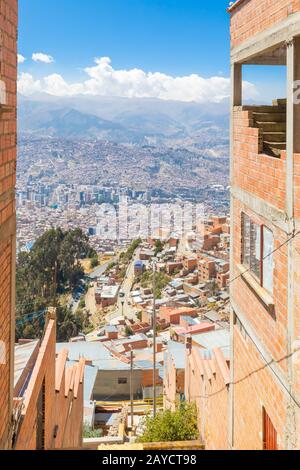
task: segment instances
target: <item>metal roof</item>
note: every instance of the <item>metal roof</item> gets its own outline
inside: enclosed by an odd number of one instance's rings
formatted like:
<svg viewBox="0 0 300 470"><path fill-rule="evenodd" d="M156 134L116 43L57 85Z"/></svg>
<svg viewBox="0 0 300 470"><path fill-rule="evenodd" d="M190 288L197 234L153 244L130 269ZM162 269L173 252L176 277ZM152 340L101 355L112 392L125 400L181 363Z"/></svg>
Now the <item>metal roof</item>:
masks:
<svg viewBox="0 0 300 470"><path fill-rule="evenodd" d="M28 368L28 375L31 371L31 367L29 367L30 362L31 358L39 344L39 340L37 340L24 344L18 344L15 346L14 367L14 386L16 386L22 375L25 368Z"/></svg>
<svg viewBox="0 0 300 470"><path fill-rule="evenodd" d="M197 342L201 346L206 349L211 350L215 348L222 348L229 347L230 343L230 334L228 330L222 329L214 330L209 332L196 335L192 336L193 342Z"/></svg>
<svg viewBox="0 0 300 470"><path fill-rule="evenodd" d="M88 402L92 400L93 392L94 387L98 372L98 367L91 366L86 364L84 372L84 401ZM78 363L75 361L67 361L66 364L66 368L72 367L73 365Z"/></svg>
<svg viewBox="0 0 300 470"><path fill-rule="evenodd" d="M110 369L121 370L127 369L131 366L113 357L106 347L100 342L79 342L77 343L57 343L56 348L57 353L64 349L68 349L68 356L71 361L78 361L82 357L93 362L93 366L98 367L99 370L112 370Z"/></svg>
<svg viewBox="0 0 300 470"><path fill-rule="evenodd" d="M176 342L172 340L168 341L167 351L167 355L171 355L173 361L176 369L184 369L185 367L185 345L182 343Z"/></svg>

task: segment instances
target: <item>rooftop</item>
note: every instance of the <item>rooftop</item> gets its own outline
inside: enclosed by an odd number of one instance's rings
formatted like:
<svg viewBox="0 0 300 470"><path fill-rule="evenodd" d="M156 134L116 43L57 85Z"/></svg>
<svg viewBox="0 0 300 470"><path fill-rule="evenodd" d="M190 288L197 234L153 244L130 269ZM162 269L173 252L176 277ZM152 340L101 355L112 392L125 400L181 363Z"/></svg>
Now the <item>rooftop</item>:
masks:
<svg viewBox="0 0 300 470"><path fill-rule="evenodd" d="M184 369L185 367L185 345L182 343L177 342L170 340L168 343L167 353L166 354L171 356L174 363L176 369Z"/></svg>
<svg viewBox="0 0 300 470"><path fill-rule="evenodd" d="M24 344L17 344L15 347L14 370L14 381L15 395L22 396L22 390L27 383L33 369L37 355L40 343L38 339Z"/></svg>
<svg viewBox="0 0 300 470"><path fill-rule="evenodd" d="M115 358L101 342L80 342L76 343L56 343L56 352L59 353L63 349L67 349L69 353L68 356L70 361L74 361L78 362L83 356L86 360L90 360L94 366L101 370L109 370L113 369L120 370L125 370L129 369L129 365Z"/></svg>
<svg viewBox="0 0 300 470"><path fill-rule="evenodd" d="M228 330L222 329L214 330L209 332L196 335L193 335L193 342L197 343L205 349L212 350L216 348L220 348L220 349L224 348L229 347L230 343L230 334Z"/></svg>
<svg viewBox="0 0 300 470"><path fill-rule="evenodd" d="M242 4L245 0L237 0L234 2L230 2L230 6L228 7L227 11L231 13L234 10ZM248 1L250 0L246 0Z"/></svg>

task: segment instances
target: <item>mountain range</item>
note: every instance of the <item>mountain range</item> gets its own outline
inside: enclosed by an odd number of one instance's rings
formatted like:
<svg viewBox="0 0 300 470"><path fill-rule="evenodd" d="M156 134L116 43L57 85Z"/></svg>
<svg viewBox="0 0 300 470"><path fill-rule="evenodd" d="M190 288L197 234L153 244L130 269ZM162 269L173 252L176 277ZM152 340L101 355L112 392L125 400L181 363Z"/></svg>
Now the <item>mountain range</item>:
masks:
<svg viewBox="0 0 300 470"><path fill-rule="evenodd" d="M70 139L98 139L127 144L181 146L207 145L207 143L225 144L228 140L229 120L229 102L203 104L140 98L119 98L82 96L57 98L44 94L29 97L19 96L18 117L19 135L27 137L31 135L35 137L58 137Z"/></svg>

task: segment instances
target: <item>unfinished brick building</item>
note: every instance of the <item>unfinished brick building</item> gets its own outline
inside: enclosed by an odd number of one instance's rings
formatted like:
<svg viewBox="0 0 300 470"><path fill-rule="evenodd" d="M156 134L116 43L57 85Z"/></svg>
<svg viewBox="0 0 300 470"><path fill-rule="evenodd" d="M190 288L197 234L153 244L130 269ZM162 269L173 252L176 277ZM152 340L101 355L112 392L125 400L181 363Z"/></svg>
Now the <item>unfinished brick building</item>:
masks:
<svg viewBox="0 0 300 470"><path fill-rule="evenodd" d="M230 391L228 447L235 449L300 449L300 364L298 351L300 335L300 117L299 91L300 69L300 0L238 0L229 9L231 20L232 117L231 156L231 216L232 226L231 279L235 279L231 284L232 317L231 378L232 385ZM287 88L287 100L274 96L273 104L268 106L243 106L242 94L243 65L273 65L273 76L276 81L277 65L286 66Z"/></svg>
<svg viewBox="0 0 300 470"><path fill-rule="evenodd" d="M12 408L13 384L14 316L14 292L16 231L15 212L15 198L14 191L16 171L16 91L17 69L17 40L18 4L17 0L1 0L0 5L0 448L8 448L9 434L9 424Z"/></svg>

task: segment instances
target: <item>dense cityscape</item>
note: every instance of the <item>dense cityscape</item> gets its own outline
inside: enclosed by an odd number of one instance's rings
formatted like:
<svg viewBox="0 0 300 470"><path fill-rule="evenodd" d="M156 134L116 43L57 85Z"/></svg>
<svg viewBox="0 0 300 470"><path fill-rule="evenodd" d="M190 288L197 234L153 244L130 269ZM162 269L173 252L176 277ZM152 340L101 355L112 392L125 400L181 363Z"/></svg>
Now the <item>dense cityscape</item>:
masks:
<svg viewBox="0 0 300 470"><path fill-rule="evenodd" d="M229 209L228 172L228 156L203 157L193 152L180 148L176 149L145 147L136 145L128 146L94 140L80 142L62 139L36 139L32 137L21 139L19 143L17 177L18 245L19 250L28 248L49 227L79 227L91 236L95 248L102 250L101 239L95 237L99 220L98 213L101 205L106 204L117 206L123 196L127 196L131 204L139 203L148 207L152 204L167 204L186 201L204 204L207 216L219 213L227 214ZM212 150L218 146L210 143ZM135 235L129 233L129 238L133 239Z"/></svg>
<svg viewBox="0 0 300 470"><path fill-rule="evenodd" d="M209 464L210 450L300 450L300 118L298 92L300 81L300 0L235 0L221 8L217 3L180 0L169 2L77 1L66 10L66 1L0 0L0 451L20 451L77 450L75 460L67 453L47 453L47 461L88 465L93 458L96 465L120 464L131 468L147 464ZM19 455L23 466L26 453L6 452L9 456ZM42 465L44 452L39 452L38 461Z"/></svg>

